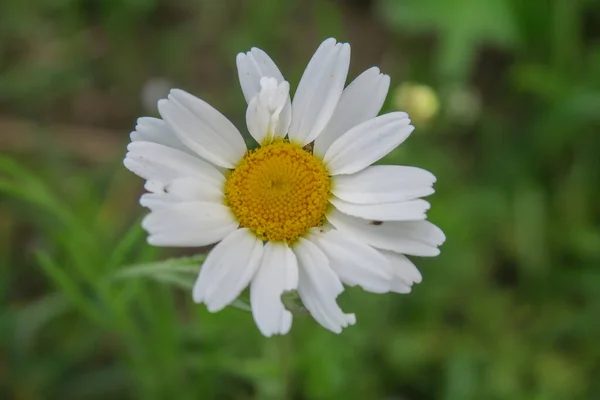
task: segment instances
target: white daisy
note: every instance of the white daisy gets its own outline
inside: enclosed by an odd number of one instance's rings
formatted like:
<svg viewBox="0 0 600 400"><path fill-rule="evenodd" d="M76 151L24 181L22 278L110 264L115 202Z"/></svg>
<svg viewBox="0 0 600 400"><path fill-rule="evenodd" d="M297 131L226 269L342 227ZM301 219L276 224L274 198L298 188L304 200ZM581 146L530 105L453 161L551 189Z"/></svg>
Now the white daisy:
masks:
<svg viewBox="0 0 600 400"><path fill-rule="evenodd" d="M249 286L252 313L258 327L265 336L288 333L292 324L292 314L282 305L281 296L286 291L297 291L305 307L322 326L336 333L355 322L355 316L342 311L335 300L347 284L378 293L390 292L409 293L412 285L421 281L421 274L405 255L436 256L445 237L441 230L426 220L429 203L419 198L432 194L435 177L425 170L404 166L371 166L403 142L414 129L406 113L396 112L377 117L388 91L390 79L375 67L366 70L344 89L350 57L350 46L330 38L321 44L307 66L292 102L289 95L289 85L271 58L258 47L236 57L241 88L248 104L246 119L249 132L261 147L248 151L241 134L229 120L205 102L181 90L175 89L157 105L162 119L139 118L124 162L126 167L146 180L147 193L141 197L140 203L151 210L141 225L149 232L148 243L159 246L205 246L217 243L205 260L193 290L193 299L215 313L231 303Z"/></svg>

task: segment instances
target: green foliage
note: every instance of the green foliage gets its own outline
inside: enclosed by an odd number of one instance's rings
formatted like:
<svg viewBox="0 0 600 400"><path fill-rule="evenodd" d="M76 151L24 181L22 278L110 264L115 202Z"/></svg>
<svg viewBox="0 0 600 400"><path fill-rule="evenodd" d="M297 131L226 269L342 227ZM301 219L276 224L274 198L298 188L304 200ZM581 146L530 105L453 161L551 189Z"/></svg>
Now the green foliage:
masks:
<svg viewBox="0 0 600 400"><path fill-rule="evenodd" d="M117 127L124 147L102 165L89 165L58 146L43 122L36 137L45 147L31 155L2 149L0 169L0 399L384 399L600 399L600 207L600 112L600 3L595 0L388 0L370 2L234 1L93 1L5 0L0 7L0 114L36 119ZM449 237L436 259L415 259L425 278L410 295L373 295L352 287L339 298L344 309L357 314L358 324L338 336L324 330L298 308L290 336L264 339L255 327L245 298L216 315L193 303L189 294L203 257L149 247L139 223L145 211L137 204L142 184L118 163L135 118L143 113L139 98L144 82L161 76L209 101L243 127L245 105L235 77L235 54L256 45L270 52L295 87L309 56L322 38L333 35L353 43L353 75L376 63L398 84L404 80L428 82L440 96L441 115L423 125L384 162L422 166L438 176L430 217ZM385 111L393 110L393 87Z"/></svg>
<svg viewBox="0 0 600 400"><path fill-rule="evenodd" d="M434 33L439 38L438 47L438 71L441 78L467 80L470 67L475 60L477 51L482 44L494 44L509 48L516 48L517 38L517 31L510 4L505 0L457 0L453 1L441 0L383 0L381 6L381 14L390 24L398 29L413 33Z"/></svg>

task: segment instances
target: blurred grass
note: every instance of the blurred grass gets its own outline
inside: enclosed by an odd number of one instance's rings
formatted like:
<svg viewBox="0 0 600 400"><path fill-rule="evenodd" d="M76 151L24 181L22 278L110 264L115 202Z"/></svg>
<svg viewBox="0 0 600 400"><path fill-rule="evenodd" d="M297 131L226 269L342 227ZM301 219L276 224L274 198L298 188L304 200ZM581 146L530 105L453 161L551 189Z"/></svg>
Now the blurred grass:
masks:
<svg viewBox="0 0 600 400"><path fill-rule="evenodd" d="M419 0L289 1L190 1L4 0L0 8L0 201L0 399L332 399L600 399L600 160L600 2L595 0ZM164 79L209 101L243 128L245 105L237 83L234 55L256 45L270 52L294 87L317 43L330 34L353 45L351 78L374 63L391 75L393 86L409 80L429 85L439 94L441 112L435 119L419 122L412 138L384 161L425 167L439 176L430 217L449 237L439 258L416 260L425 278L409 296L373 295L350 288L341 298L344 308L356 312L359 323L338 336L324 330L308 317L296 317L291 335L268 340L260 336L250 315L233 307L215 315L192 303L187 288L198 260L191 257L184 267L171 268L169 258L181 254L149 247L138 222L144 212L136 203L142 184L119 164L136 116L152 114L149 83ZM123 268L158 260L150 277L145 270ZM395 103L391 92L385 110L412 105Z"/></svg>

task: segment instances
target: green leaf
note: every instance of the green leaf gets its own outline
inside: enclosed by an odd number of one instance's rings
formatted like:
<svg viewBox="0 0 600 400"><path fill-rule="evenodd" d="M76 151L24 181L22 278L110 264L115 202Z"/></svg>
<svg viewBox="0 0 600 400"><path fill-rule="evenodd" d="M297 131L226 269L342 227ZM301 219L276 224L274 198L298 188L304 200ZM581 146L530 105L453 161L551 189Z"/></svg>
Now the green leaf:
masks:
<svg viewBox="0 0 600 400"><path fill-rule="evenodd" d="M198 255L196 256L170 259L165 261L155 262L124 267L115 272L112 276L113 279L118 280L136 278L148 278L158 282L189 291L193 288L195 278L199 271L200 267L206 256L204 255ZM230 306L241 310L250 312L251 308L247 299L240 297L233 302Z"/></svg>
<svg viewBox="0 0 600 400"><path fill-rule="evenodd" d="M63 295L59 293L54 293L45 296L29 304L24 308L17 311L16 318L16 331L15 338L19 348L26 352L30 350L33 346L36 338L46 324L63 314L70 309L70 305Z"/></svg>
<svg viewBox="0 0 600 400"><path fill-rule="evenodd" d="M248 302L240 298L234 300L234 302L230 304L230 306L241 310L244 311L250 312L252 311L251 307Z"/></svg>
<svg viewBox="0 0 600 400"><path fill-rule="evenodd" d="M112 277L115 279L122 279L142 277L150 277L163 274L175 273L192 274L197 274L200 266L206 257L205 255L198 255L190 257L175 258L157 262L154 262L123 267L115 272Z"/></svg>
<svg viewBox="0 0 600 400"><path fill-rule="evenodd" d="M139 223L134 223L131 227L119 242L115 249L112 253L108 259L106 267L109 271L113 270L123 263L123 261L131 250L138 242L143 236L144 232Z"/></svg>
<svg viewBox="0 0 600 400"><path fill-rule="evenodd" d="M49 255L40 251L35 254L38 262L46 274L56 285L66 297L72 303L74 307L78 307L88 318L102 325L106 322L105 317L93 300L84 294L83 289L66 271L65 269L60 267Z"/></svg>

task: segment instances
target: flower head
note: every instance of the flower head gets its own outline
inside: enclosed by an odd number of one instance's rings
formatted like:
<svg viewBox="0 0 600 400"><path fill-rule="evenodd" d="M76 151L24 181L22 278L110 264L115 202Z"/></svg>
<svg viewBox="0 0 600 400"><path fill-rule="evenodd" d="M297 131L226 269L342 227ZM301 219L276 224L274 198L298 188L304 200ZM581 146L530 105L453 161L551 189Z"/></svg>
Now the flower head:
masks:
<svg viewBox="0 0 600 400"><path fill-rule="evenodd" d="M436 256L445 238L440 229L425 220L429 203L420 198L433 193L435 178L431 173L416 167L372 165L402 143L413 130L407 114L400 111L379 116L391 80L375 67L367 69L344 89L350 56L350 46L328 38L321 44L307 66L292 101L289 94L289 84L266 52L256 48L236 56L241 87L248 105L246 116L248 131L260 146L248 151L239 131L229 120L205 102L177 88L157 105L162 119L139 118L124 162L126 167L146 180L146 192L139 202L151 211L141 225L149 232L148 243L159 246L204 246L217 243L205 260L193 290L193 299L215 312L231 304L249 285L252 313L259 329L266 336L287 333L292 326L292 314L282 305L281 296L286 291L297 291L305 307L322 326L336 333L355 322L355 316L342 311L336 300L346 284L377 293L391 292L409 293L413 284L421 281L421 274L405 255Z"/></svg>

